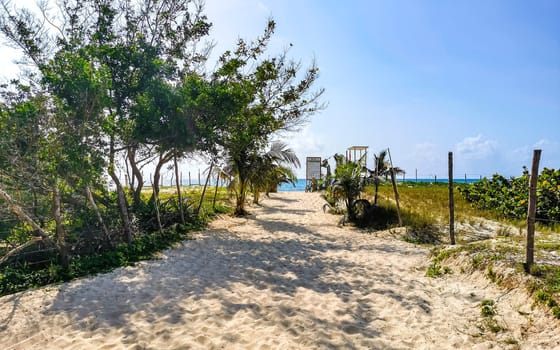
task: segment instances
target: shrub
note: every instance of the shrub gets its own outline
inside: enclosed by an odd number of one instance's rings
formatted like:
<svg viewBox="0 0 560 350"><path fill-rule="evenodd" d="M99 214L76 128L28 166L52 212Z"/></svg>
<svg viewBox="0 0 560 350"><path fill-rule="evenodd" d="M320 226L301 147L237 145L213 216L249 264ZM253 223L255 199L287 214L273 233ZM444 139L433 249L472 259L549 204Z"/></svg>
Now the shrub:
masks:
<svg viewBox="0 0 560 350"><path fill-rule="evenodd" d="M526 219L528 203L528 192L529 174L527 168L524 168L522 176L517 178L513 177L508 179L498 174L493 175L491 179L486 178L473 184L461 186L459 190L463 197L475 207L479 209L492 211L501 216L512 219ZM547 225L560 222L560 170L544 168L539 176L537 183L537 211L536 215L537 221Z"/></svg>

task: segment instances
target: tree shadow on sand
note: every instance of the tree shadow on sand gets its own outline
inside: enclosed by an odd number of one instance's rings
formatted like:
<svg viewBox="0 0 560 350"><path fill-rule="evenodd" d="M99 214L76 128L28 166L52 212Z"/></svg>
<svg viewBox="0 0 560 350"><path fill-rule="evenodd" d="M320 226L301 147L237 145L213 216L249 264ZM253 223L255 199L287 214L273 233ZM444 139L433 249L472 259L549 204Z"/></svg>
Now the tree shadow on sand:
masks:
<svg viewBox="0 0 560 350"><path fill-rule="evenodd" d="M247 313L252 320L282 328L295 336L301 334L306 327L325 333L317 345L326 348L335 348L341 345L330 340L328 330L343 330L345 348L354 349L355 336L368 340L378 338L381 332L371 324L380 317L370 306L355 295L379 294L390 298L403 309L419 308L425 312L430 313L430 303L420 298L402 295L398 291L418 289L418 285L396 278L388 272L365 266L340 258L340 254L353 249L348 240L328 238L302 225L261 219L257 216L252 223L271 233L280 230L296 234L293 238L271 239L267 241L236 237L226 230L212 230L199 240L185 242L181 247L164 252L165 259L144 262L135 267L120 268L110 273L80 280L62 286L54 302L44 313L48 315L66 313L78 327L91 326L90 318L94 317L96 328L118 327L128 337L135 337L143 332L130 319L141 312L147 321L158 320L174 326L190 322L196 313L189 307L211 299L221 305L219 312L229 318L240 312ZM227 296L237 294L240 284L287 300L295 297L300 289L335 297L345 305L336 313L348 315L343 323L321 318L308 310L273 304L265 305L258 302L234 301ZM372 255L389 252L410 255L410 251L403 252L388 244L369 244L359 247ZM295 312L306 321L304 325L294 326L290 318ZM271 308L277 308L275 320L266 320ZM376 281L382 281L391 288L381 289L376 287ZM360 276L353 280L336 277L349 275Z"/></svg>

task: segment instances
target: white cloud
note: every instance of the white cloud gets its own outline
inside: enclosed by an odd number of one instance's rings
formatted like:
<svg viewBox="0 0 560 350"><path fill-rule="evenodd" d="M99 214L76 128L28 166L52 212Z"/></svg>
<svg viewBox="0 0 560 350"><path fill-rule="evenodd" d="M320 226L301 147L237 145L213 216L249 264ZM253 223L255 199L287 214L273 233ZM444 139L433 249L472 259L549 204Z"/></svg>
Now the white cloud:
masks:
<svg viewBox="0 0 560 350"><path fill-rule="evenodd" d="M543 151L549 149L555 151L560 149L560 142L552 141L551 141L547 139L541 139L535 143L533 147L543 149Z"/></svg>
<svg viewBox="0 0 560 350"><path fill-rule="evenodd" d="M456 146L457 151L460 156L470 159L482 159L487 158L495 153L497 142L493 140L484 139L480 134L474 137L466 137L460 142Z"/></svg>

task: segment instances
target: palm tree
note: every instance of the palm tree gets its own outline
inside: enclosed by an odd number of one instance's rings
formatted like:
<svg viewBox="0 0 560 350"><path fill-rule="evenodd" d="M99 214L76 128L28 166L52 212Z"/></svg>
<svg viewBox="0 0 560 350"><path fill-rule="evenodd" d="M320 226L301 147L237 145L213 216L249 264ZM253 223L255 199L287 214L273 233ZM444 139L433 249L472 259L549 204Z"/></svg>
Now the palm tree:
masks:
<svg viewBox="0 0 560 350"><path fill-rule="evenodd" d="M374 166L375 166L373 174L373 180L375 187L374 204L377 204L378 198L378 190L382 175L383 176L387 176L389 167L389 163L386 159L387 155L387 150L385 149L381 151L380 150L379 154L374 154Z"/></svg>
<svg viewBox="0 0 560 350"><path fill-rule="evenodd" d="M363 175L363 171L365 160L365 155L356 161L347 161L343 155L335 154L334 158L336 162L336 167L334 173L334 181L326 189L322 196L326 200L328 205L336 212L340 212L338 205L339 202L343 201L346 208L347 219L351 221L355 218L354 205L359 198L364 186L366 183L366 179Z"/></svg>
<svg viewBox="0 0 560 350"><path fill-rule="evenodd" d="M275 190L277 186L283 183L291 183L295 186L297 178L289 166L300 167L300 162L297 156L293 150L288 148L287 144L279 141L274 141L268 151L255 159L252 175L250 178L250 185L254 203L259 205L260 193L264 192L268 195L270 192Z"/></svg>
<svg viewBox="0 0 560 350"><path fill-rule="evenodd" d="M223 171L231 177L229 188L236 196L236 207L233 215L246 215L245 204L246 195L249 190L252 192L254 204L258 204L260 197L260 193L264 192L268 194L272 188L276 188L281 183L287 182L295 184L297 180L290 168L290 166L300 167L300 162L294 151L287 146L287 144L279 141L274 141L266 152L247 155L241 160L234 162L231 158L226 161L228 165L224 167ZM239 171L243 171L244 176L240 176Z"/></svg>
<svg viewBox="0 0 560 350"><path fill-rule="evenodd" d="M378 190L382 177L387 180L393 170L395 175L405 173L405 171L398 167L392 167L392 164L386 159L388 155L388 149L384 149L379 152L379 154L374 154L374 162L375 168L373 174L373 180L375 187L374 204L377 204L378 196Z"/></svg>

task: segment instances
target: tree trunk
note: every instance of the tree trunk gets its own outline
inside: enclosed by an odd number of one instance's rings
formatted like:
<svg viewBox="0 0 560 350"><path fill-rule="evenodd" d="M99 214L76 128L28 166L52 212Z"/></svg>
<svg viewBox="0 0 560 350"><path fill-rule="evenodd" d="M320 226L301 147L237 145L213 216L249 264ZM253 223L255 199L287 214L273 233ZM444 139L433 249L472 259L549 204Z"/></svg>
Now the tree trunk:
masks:
<svg viewBox="0 0 560 350"><path fill-rule="evenodd" d="M153 192L152 195L153 201L151 201L153 204L155 209L157 222L158 224L159 233L163 236L163 230L159 208L159 203L158 196L155 192L155 189L154 182L152 182L152 188Z"/></svg>
<svg viewBox="0 0 560 350"><path fill-rule="evenodd" d="M178 201L181 219L182 224L184 225L186 224L182 197L181 190L181 186L179 178L179 173L178 166L177 157L175 154L173 157L175 171L176 185L177 193L178 197Z"/></svg>
<svg viewBox="0 0 560 350"><path fill-rule="evenodd" d="M141 201L141 190L142 192L144 182L142 174L137 165L136 160L136 148L132 147L129 147L127 153L128 160L132 170L132 174L138 183L137 188L130 187L133 191L133 203L135 207L138 207Z"/></svg>
<svg viewBox="0 0 560 350"><path fill-rule="evenodd" d="M203 201L207 187L211 174L214 165L213 161L210 166L206 180L204 185L199 204L197 209L197 213L199 213L202 206Z"/></svg>
<svg viewBox="0 0 560 350"><path fill-rule="evenodd" d="M239 182L239 187L238 192L236 195L236 207L234 213L234 215L239 216L244 216L246 213L245 209L245 205L247 189L247 180L240 177Z"/></svg>
<svg viewBox="0 0 560 350"><path fill-rule="evenodd" d="M253 192L253 203L256 205L260 205L259 201L260 199L260 192L258 188L254 189L253 188L252 194Z"/></svg>
<svg viewBox="0 0 560 350"><path fill-rule="evenodd" d="M104 222L103 218L99 209L95 201L91 190L89 186L86 186L86 195L97 217L103 231L106 239L109 244L112 245L112 239L109 231Z"/></svg>
<svg viewBox="0 0 560 350"><path fill-rule="evenodd" d="M168 154L164 153L160 153L159 159L157 164L156 164L152 186L153 186L153 191L151 200L155 200L159 195L160 187L159 183L161 174L161 170L163 166L173 158L173 155L169 153Z"/></svg>
<svg viewBox="0 0 560 350"><path fill-rule="evenodd" d="M213 203L212 205L214 210L215 208L216 200L218 191L220 176L220 174L219 171L216 177L216 182L215 191L213 199Z"/></svg>
<svg viewBox="0 0 560 350"><path fill-rule="evenodd" d="M8 204L10 211L15 215L22 221L27 223L35 230L30 233L38 238L39 237L46 242L56 247L60 253L60 248L36 222L24 211L22 207L17 204L7 192L0 188L0 198L4 199Z"/></svg>
<svg viewBox="0 0 560 350"><path fill-rule="evenodd" d="M61 259L61 264L64 269L68 269L69 265L69 261L68 252L65 240L65 235L62 217L61 200L60 191L56 180L53 186L53 215L55 222L55 235L56 243L59 248L59 251Z"/></svg>
<svg viewBox="0 0 560 350"><path fill-rule="evenodd" d="M128 210L128 202L126 198L126 195L118 177L117 176L114 170L115 166L114 159L115 158L114 141L115 140L111 139L110 148L110 162L108 170L109 175L115 184L117 192L117 200L119 211L120 216L125 237L128 243L132 242L133 236L133 232Z"/></svg>

